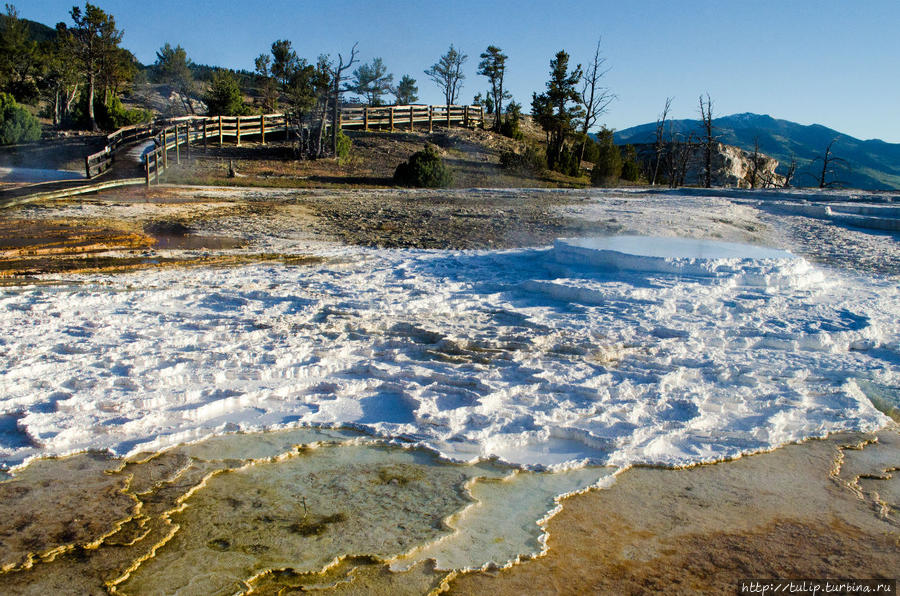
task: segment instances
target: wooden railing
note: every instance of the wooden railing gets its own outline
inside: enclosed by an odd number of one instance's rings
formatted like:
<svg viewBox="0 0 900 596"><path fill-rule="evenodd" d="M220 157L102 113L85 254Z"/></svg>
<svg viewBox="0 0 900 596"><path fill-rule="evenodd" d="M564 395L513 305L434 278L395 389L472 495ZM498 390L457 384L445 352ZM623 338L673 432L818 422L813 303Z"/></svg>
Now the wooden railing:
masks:
<svg viewBox="0 0 900 596"><path fill-rule="evenodd" d="M268 115L233 117L222 116L208 117L188 117L171 120L169 125L162 128L154 138L154 148L142 155L146 184L150 184L152 179L158 183L160 175L169 167L170 152L174 151L174 162L180 165L182 154L189 158L193 147L199 145L205 148L211 143L223 144L226 138L233 138L239 147L243 137L256 136L264 144L267 136L288 131L290 124L288 117L284 114L266 114Z"/></svg>
<svg viewBox="0 0 900 596"><path fill-rule="evenodd" d="M427 123L429 132L433 131L434 124L444 124L449 127L454 123L467 127L480 125L484 120L483 107L478 105L470 106L459 106L455 105L445 106L406 105L402 106L354 107L343 107L340 114L340 128L362 128L367 131L373 128L389 129L391 131L398 129L414 130L416 123L423 125Z"/></svg>
<svg viewBox="0 0 900 596"><path fill-rule="evenodd" d="M192 116L168 120L162 124L124 127L108 135L104 149L85 158L86 177L91 180L110 169L117 153L124 147L138 141L154 139L154 147L141 156L147 185L153 180L158 181L161 173L168 169L170 154L173 150L175 163L180 163L182 153L190 156L193 147L199 144L206 148L209 143L223 144L226 139L231 139L240 147L242 138L257 137L264 145L267 135L288 132L292 127L287 115L281 113L238 117L218 116L206 117ZM392 131L399 129L415 130L417 124L422 128L426 123L431 133L435 124L450 126L457 124L467 127L482 125L484 118L483 108L479 106L436 106L413 105L409 106L343 107L338 118L340 128L385 129Z"/></svg>
<svg viewBox="0 0 900 596"><path fill-rule="evenodd" d="M267 115L232 117L223 116L209 117L187 117L172 119L161 125L142 125L122 128L107 136L107 144L104 149L85 158L86 178L91 179L110 169L117 153L123 146L142 140L154 139L156 148L141 158L147 166L154 157L153 152L161 153L167 168L169 150L175 150L176 160L179 164L182 145L190 153L191 144L202 143L205 147L210 142L217 142L221 146L226 138L235 139L236 144L240 145L242 138L253 136L259 137L261 142L265 143L266 135L288 131L287 117L283 114L265 114ZM161 152L164 145L167 151Z"/></svg>
<svg viewBox="0 0 900 596"><path fill-rule="evenodd" d="M111 168L115 153L123 146L141 140L151 138L154 134L155 127L150 124L123 127L108 135L104 149L85 158L86 177L89 179L97 176Z"/></svg>

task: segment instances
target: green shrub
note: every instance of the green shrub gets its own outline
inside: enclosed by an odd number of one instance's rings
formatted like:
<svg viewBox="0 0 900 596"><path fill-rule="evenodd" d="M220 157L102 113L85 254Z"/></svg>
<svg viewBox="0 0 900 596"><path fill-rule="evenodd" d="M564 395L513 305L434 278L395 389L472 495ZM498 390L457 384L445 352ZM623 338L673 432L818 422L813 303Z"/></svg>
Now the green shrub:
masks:
<svg viewBox="0 0 900 596"><path fill-rule="evenodd" d="M547 160L545 152L528 145L523 155L512 151L506 151L500 154L500 166L505 169L520 173L540 173L547 169Z"/></svg>
<svg viewBox="0 0 900 596"><path fill-rule="evenodd" d="M581 175L579 153L577 149L571 148L567 145L563 145L559 159L554 168L557 171L568 176L577 177Z"/></svg>
<svg viewBox="0 0 900 596"><path fill-rule="evenodd" d="M249 115L252 110L243 104L243 96L238 81L231 72L219 69L214 72L209 88L204 98L208 108L208 115L236 116Z"/></svg>
<svg viewBox="0 0 900 596"><path fill-rule="evenodd" d="M138 109L126 109L122 104L120 99L114 96L111 100L109 105L100 103L95 105L96 117L99 126L106 130L115 130L122 127L148 122L152 120L152 114L149 110L137 108Z"/></svg>
<svg viewBox="0 0 900 596"><path fill-rule="evenodd" d="M599 157L599 145L589 136L584 139L585 144L583 156L582 155L583 160L587 161L595 164Z"/></svg>
<svg viewBox="0 0 900 596"><path fill-rule="evenodd" d="M632 145L627 145L624 149L623 162L621 175L622 179L634 182L639 182L641 175L641 171L640 164L635 147Z"/></svg>
<svg viewBox="0 0 900 596"><path fill-rule="evenodd" d="M24 108L18 105L13 97L9 94L0 92L0 144L6 145L38 141L41 135L41 129L38 120Z"/></svg>
<svg viewBox="0 0 900 596"><path fill-rule="evenodd" d="M518 119L512 119L507 116L501 124L500 129L501 134L515 140L524 140L524 133L521 131Z"/></svg>
<svg viewBox="0 0 900 596"><path fill-rule="evenodd" d="M591 183L596 186L616 184L622 173L623 162L621 153L618 147L614 144L613 137L613 131L605 128L603 128L598 135L597 141L598 149L598 155L591 176Z"/></svg>
<svg viewBox="0 0 900 596"><path fill-rule="evenodd" d="M521 105L514 101L507 105L505 117L501 123L500 128L500 133L510 138L517 140L524 140L524 134L520 129L521 109Z"/></svg>
<svg viewBox="0 0 900 596"><path fill-rule="evenodd" d="M402 163L396 168L393 179L394 183L402 186L436 188L449 186L452 181L452 174L440 157L435 147L427 144L424 149L413 154L407 162Z"/></svg>
<svg viewBox="0 0 900 596"><path fill-rule="evenodd" d="M340 160L347 158L351 152L352 142L350 138L344 134L342 130L339 129L337 137L337 145L335 153L337 158Z"/></svg>

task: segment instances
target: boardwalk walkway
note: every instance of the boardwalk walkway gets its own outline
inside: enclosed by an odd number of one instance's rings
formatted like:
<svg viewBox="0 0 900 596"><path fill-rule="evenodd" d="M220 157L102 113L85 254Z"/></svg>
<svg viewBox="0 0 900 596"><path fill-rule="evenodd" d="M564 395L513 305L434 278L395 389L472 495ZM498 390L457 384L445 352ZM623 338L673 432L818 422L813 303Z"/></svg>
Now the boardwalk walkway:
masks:
<svg viewBox="0 0 900 596"><path fill-rule="evenodd" d="M243 139L251 138L265 144L267 135L286 134L293 128L288 115L281 113L236 117L187 117L170 120L160 124L149 124L124 127L108 135L104 149L85 157L85 177L80 179L59 179L0 191L0 209L27 202L93 191L115 186L157 182L168 167L170 158L179 164L183 154L188 156L200 146L206 147L210 144L223 145L227 140L240 146ZM485 119L482 106L438 106L414 105L407 106L343 107L337 120L341 129L372 130L433 130L435 126L480 126Z"/></svg>

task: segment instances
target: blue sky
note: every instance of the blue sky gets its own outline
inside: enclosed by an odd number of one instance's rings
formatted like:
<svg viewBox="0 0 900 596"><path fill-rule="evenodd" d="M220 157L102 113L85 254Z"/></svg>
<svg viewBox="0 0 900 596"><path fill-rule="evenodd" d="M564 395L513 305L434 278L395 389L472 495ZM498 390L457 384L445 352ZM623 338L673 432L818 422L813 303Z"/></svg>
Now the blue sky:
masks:
<svg viewBox="0 0 900 596"><path fill-rule="evenodd" d="M277 39L290 39L299 54L312 62L321 53L346 53L357 40L362 61L381 56L397 80L406 73L418 80L421 102L442 103L440 91L422 73L453 44L469 56L462 96L464 101L488 87L485 79L476 74L479 55L490 43L501 47L508 56L507 88L529 110L532 92L543 90L552 56L564 48L575 62L588 62L599 37L610 70L604 81L618 97L602 120L616 130L655 120L667 96L674 96L672 117L697 117L698 95L709 92L716 116L750 111L807 124L819 123L859 138L900 142L900 0L743 1L655 0L504 2L457 0L453 2L336 0L328 2L270 0L266 2L160 0L150 3L116 0L97 0L96 4L113 15L125 33L123 42L143 63L153 63L156 50L166 42L183 45L194 62L252 70L253 60ZM14 0L20 16L52 25L69 19L72 0Z"/></svg>

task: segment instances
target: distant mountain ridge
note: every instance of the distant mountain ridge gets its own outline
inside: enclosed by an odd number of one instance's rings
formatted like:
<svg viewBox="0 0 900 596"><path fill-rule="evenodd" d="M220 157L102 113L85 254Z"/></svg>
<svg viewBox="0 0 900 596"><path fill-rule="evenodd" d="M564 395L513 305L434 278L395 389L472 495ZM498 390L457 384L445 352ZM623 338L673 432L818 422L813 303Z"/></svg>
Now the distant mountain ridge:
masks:
<svg viewBox="0 0 900 596"><path fill-rule="evenodd" d="M56 38L57 34L56 29L35 21L24 19L20 19L27 27L31 39L39 43L46 41L51 41ZM0 14L0 30L5 29L9 17L5 14Z"/></svg>
<svg viewBox="0 0 900 596"><path fill-rule="evenodd" d="M822 162L812 163L816 157L821 156L830 141L837 139L832 148L832 154L847 161L847 167L836 176L849 187L864 189L900 189L900 145L879 140L862 140L818 124L806 125L751 113L743 113L714 118L714 122L720 142L737 146L752 153L757 137L760 152L779 160L778 174L786 174L792 154L797 160L797 169L793 181L794 186L816 186L815 169ZM615 133L614 138L617 144L653 143L655 137L656 122L624 129ZM671 131L686 136L692 132L696 137L702 135L700 120L684 119L666 122L667 134Z"/></svg>

